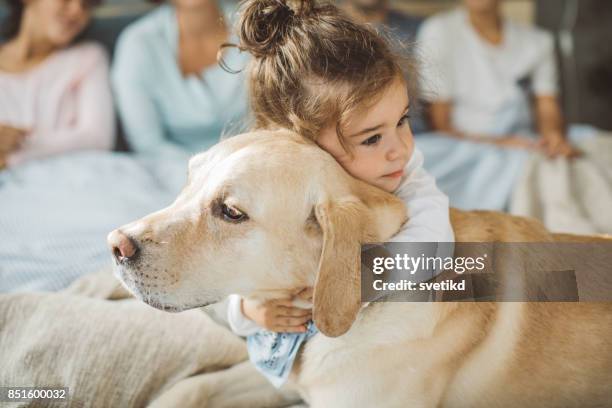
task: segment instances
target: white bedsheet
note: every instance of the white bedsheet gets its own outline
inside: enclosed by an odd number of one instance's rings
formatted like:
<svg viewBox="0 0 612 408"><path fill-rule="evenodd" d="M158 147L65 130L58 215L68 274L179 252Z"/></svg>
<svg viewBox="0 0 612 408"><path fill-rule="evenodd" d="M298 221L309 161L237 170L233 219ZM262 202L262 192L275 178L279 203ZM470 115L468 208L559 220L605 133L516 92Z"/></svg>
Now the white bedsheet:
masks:
<svg viewBox="0 0 612 408"><path fill-rule="evenodd" d="M82 152L29 163L0 173L0 292L32 290L58 290L67 286L79 276L106 267L112 260L106 244L106 235L113 229L172 203L186 178L187 164L184 160L160 162L119 153L103 152Z"/></svg>

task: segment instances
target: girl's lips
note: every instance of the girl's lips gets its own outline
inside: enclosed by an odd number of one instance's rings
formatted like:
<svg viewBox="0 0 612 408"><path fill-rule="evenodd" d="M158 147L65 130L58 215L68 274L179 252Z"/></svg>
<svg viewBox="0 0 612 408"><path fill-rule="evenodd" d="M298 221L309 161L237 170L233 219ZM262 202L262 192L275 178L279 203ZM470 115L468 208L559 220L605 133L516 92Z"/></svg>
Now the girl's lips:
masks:
<svg viewBox="0 0 612 408"><path fill-rule="evenodd" d="M401 177L404 173L403 169L395 172L384 175L383 177L390 177L392 178Z"/></svg>

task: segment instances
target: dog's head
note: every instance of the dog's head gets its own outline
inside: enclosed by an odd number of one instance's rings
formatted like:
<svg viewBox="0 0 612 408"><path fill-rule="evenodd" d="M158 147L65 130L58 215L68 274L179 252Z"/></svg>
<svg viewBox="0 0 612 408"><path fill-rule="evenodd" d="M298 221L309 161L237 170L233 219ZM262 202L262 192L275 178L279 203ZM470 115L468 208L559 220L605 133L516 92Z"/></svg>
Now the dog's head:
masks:
<svg viewBox="0 0 612 408"><path fill-rule="evenodd" d="M320 331L329 336L338 336L349 329L360 307L360 251L362 243L384 241L395 233L406 219L406 211L402 202L392 195L350 177L333 158L313 143L286 131L260 131L230 138L190 160L188 182L174 203L168 207L109 233L108 241L117 263L116 273L130 291L144 302L163 310L178 311L202 306L222 299L232 293L264 299L283 297L300 287L313 286L313 318Z"/></svg>

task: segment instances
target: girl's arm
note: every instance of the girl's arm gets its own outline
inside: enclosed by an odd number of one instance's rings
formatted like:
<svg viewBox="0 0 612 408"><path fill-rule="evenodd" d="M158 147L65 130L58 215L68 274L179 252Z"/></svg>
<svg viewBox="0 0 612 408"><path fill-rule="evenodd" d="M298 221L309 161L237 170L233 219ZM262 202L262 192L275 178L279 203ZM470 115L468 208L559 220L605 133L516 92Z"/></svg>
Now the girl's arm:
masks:
<svg viewBox="0 0 612 408"><path fill-rule="evenodd" d="M247 336L263 328L271 331L280 332L305 332L306 328L305 324L312 318L311 308L312 296L312 288L296 288L296 293L294 293L290 299L273 299L262 302L256 302L251 300L247 300L238 295L230 295L228 305L228 320L230 327L235 333L243 336ZM305 301L309 304L305 309L303 302L299 307L293 303L298 300Z"/></svg>
<svg viewBox="0 0 612 408"><path fill-rule="evenodd" d="M454 242L454 232L450 221L448 197L437 188L435 180L423 167L424 160L421 152L415 147L412 157L405 169L407 177L397 190L396 195L403 200L407 208L408 219L397 234L391 238L390 242L402 242L421 243L421 245L406 247L407 251L418 251L412 256L443 257L452 256L453 244L439 245L440 242ZM441 271L426 269L422 269L412 272L412 281L423 281L432 277ZM405 277L400 275L393 278L400 279Z"/></svg>
<svg viewBox="0 0 612 408"><path fill-rule="evenodd" d="M12 165L34 158L43 157L71 151L92 149L109 150L113 147L115 126L112 99L109 83L108 63L104 52L96 47L87 48L87 52L94 52L94 60L91 65L91 71L85 74L77 89L77 117L75 126L53 130L39 130L35 128L26 135L24 148L10 155L8 162ZM31 137L32 145L27 143Z"/></svg>
<svg viewBox="0 0 612 408"><path fill-rule="evenodd" d="M229 326L234 333L240 336L248 336L262 329L255 322L245 316L243 312L242 305L243 298L237 294L233 294L228 297L228 315L227 315Z"/></svg>

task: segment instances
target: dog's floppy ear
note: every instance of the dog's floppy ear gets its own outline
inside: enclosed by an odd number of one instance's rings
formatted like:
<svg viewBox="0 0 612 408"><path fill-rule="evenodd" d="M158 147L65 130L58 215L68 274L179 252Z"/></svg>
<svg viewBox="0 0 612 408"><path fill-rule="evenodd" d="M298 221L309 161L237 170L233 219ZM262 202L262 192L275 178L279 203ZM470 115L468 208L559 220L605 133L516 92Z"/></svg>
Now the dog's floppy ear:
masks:
<svg viewBox="0 0 612 408"><path fill-rule="evenodd" d="M390 238L401 226L406 219L406 211L402 202L395 197L383 191L364 184L355 190L355 194L339 200L328 200L316 205L314 209L315 216L323 232L323 242L318 271L315 282L313 298L314 307L313 319L318 329L328 337L337 337L349 330L356 317L361 305L360 276L360 260L361 244L368 242L379 242Z"/></svg>

